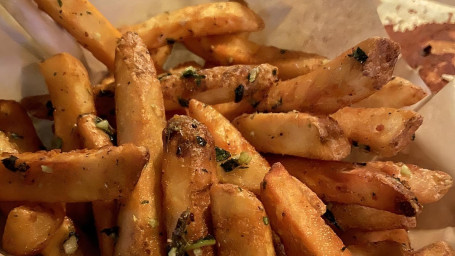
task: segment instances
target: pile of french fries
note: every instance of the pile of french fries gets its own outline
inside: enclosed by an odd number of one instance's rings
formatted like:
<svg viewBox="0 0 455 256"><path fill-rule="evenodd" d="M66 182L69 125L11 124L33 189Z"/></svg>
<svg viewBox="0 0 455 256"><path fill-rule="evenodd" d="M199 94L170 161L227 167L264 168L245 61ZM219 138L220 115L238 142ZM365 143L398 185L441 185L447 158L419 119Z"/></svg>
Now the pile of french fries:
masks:
<svg viewBox="0 0 455 256"><path fill-rule="evenodd" d="M455 255L448 244L442 240L414 252L406 231L416 227L416 218L425 205L440 200L453 184L452 178L442 171L428 170L412 164L387 161L409 145L423 120L418 113L402 108L415 104L426 96L423 90L404 79L391 76L400 51L398 44L386 38L368 38L331 60L318 55L257 44L248 39L248 34L264 27L262 19L245 5L237 2L219 2L187 7L155 16L140 24L117 29L88 0L34 0L37 6L65 29L108 68L111 73L100 84L91 85L85 66L77 59L64 52L41 62L40 68L50 94L24 98L20 103L8 100L0 100L0 149L2 153L0 169L0 213L3 250L12 255L164 255L172 256L229 255ZM205 60L204 66L187 62L166 71L164 65L176 41ZM52 149L45 150L29 117L54 120ZM351 154L352 148L370 152L383 160L364 163L342 161Z"/></svg>

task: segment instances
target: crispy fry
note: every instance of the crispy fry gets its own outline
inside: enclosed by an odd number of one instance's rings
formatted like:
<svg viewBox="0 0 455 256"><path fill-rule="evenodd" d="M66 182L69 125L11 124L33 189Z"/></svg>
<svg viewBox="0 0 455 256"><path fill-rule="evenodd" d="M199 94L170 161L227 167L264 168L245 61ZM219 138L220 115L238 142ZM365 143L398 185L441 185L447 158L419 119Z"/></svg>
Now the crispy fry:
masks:
<svg viewBox="0 0 455 256"><path fill-rule="evenodd" d="M161 213L161 166L163 150L162 137L162 132L165 127L165 115L162 94L159 82L156 77L156 71L145 46L137 34L128 32L121 39L116 50L116 69L115 73L116 89L115 99L116 103L117 132L119 145L126 143L132 143L145 146L150 152L150 159L129 199L121 207L119 213L119 237L117 241L115 251L115 255L164 255L164 236L160 234L164 228ZM145 199L150 203L142 204ZM155 225L150 225L150 221L154 221Z"/></svg>
<svg viewBox="0 0 455 256"><path fill-rule="evenodd" d="M62 223L53 236L49 240L44 249L40 253L44 256L58 256L62 255L69 254L76 256L82 256L83 254L80 248L78 247L76 230L72 221L68 217L64 217L64 218Z"/></svg>
<svg viewBox="0 0 455 256"><path fill-rule="evenodd" d="M355 255L381 256L387 255L388 256L399 256L408 255L406 250L404 250L402 245L398 243L391 241L383 241L379 242L357 245L351 245L347 248Z"/></svg>
<svg viewBox="0 0 455 256"><path fill-rule="evenodd" d="M40 68L42 74L46 82L54 109L55 131L55 135L62 139L62 150L65 151L81 148L81 143L80 138L75 128L78 116L83 114L95 112L92 90L87 72L84 66L79 60L68 54L62 53L54 56L41 63Z"/></svg>
<svg viewBox="0 0 455 256"><path fill-rule="evenodd" d="M383 107L396 108L400 108L412 105L420 101L427 95L424 90L420 87L413 84L409 81L403 78L399 77L393 77L389 82L384 85L381 89L370 96L358 102L353 104L352 107L364 107L375 108Z"/></svg>
<svg viewBox="0 0 455 256"><path fill-rule="evenodd" d="M170 74L175 74L179 75L186 69L190 67L192 67L197 71L202 69L203 68L201 65L194 61L189 61L181 63L180 63L168 70Z"/></svg>
<svg viewBox="0 0 455 256"><path fill-rule="evenodd" d="M416 227L416 217L408 217L381 210L354 204L347 204L329 203L330 207L328 207L333 215L338 226L343 230L354 229L370 231L378 230L397 229L404 229L408 230Z"/></svg>
<svg viewBox="0 0 455 256"><path fill-rule="evenodd" d="M216 145L219 149L228 151L231 156L240 156L243 152L249 156L246 158L251 158L249 162L232 169L227 170L221 166L228 161L236 161L231 158L228 160L229 156L219 159L220 151L217 156L217 174L218 178L221 183L231 183L245 188L259 195L260 188L260 184L270 167L267 162L241 134L234 126L219 113L211 107L195 100L190 100L189 115L207 126L214 139Z"/></svg>
<svg viewBox="0 0 455 256"><path fill-rule="evenodd" d="M211 209L215 233L218 243L217 253L221 256L227 255L264 256L275 256L275 252L272 239L272 232L262 203L251 192L231 184L213 185L211 191L211 196L212 204Z"/></svg>
<svg viewBox="0 0 455 256"><path fill-rule="evenodd" d="M301 182L296 178L292 176L292 178L297 182L295 182L302 193L306 198L310 205L316 210L319 215L320 216L321 216L326 213L327 209L326 206L322 200L318 197L316 193L315 193L307 186Z"/></svg>
<svg viewBox="0 0 455 256"><path fill-rule="evenodd" d="M211 63L218 65L249 64L257 64L268 63L275 66L279 69L279 78L285 80L309 73L327 62L326 58L318 55L304 52L280 49L276 47L272 46L259 45L249 40L245 36L237 34L230 34L226 35L211 36L196 38L188 38L184 40L185 46L191 51Z"/></svg>
<svg viewBox="0 0 455 256"><path fill-rule="evenodd" d="M30 118L22 107L18 102L9 100L0 100L0 131L4 132L8 137L11 144L16 147L19 152L32 152L37 151L43 147L39 139L35 130L32 122Z"/></svg>
<svg viewBox="0 0 455 256"><path fill-rule="evenodd" d="M95 116L94 114L84 114L78 118L77 125L78 133L79 133L84 147L90 149L95 149L110 145L112 145L112 141L114 138L114 133L113 129L109 127L109 123L107 121ZM99 123L104 122L101 124Z"/></svg>
<svg viewBox="0 0 455 256"><path fill-rule="evenodd" d="M375 171L363 166L356 166L350 163L312 160L303 158L284 156L268 156L269 162L281 162L289 172L289 173L304 183L319 196L322 200L348 204L357 204L404 215L408 217L413 217L421 210L421 206L412 192L399 181L389 175Z"/></svg>
<svg viewBox="0 0 455 256"><path fill-rule="evenodd" d="M419 203L426 204L435 202L441 199L453 185L453 180L451 176L444 172L433 170L428 170L412 164L394 163L389 161L387 162L382 162L376 161L367 163L366 168L385 173L393 177L398 179L407 186L416 196L419 202Z"/></svg>
<svg viewBox="0 0 455 256"><path fill-rule="evenodd" d="M295 110L306 112L321 113L332 113L345 106L348 106L369 96L381 88L386 83L390 80L394 66L399 54L399 45L390 40L385 38L371 38L362 42L338 56L338 57L308 74L281 82L270 90L266 99L259 104L258 109L263 111L284 112Z"/></svg>
<svg viewBox="0 0 455 256"><path fill-rule="evenodd" d="M287 255L351 255L349 251L344 246L342 242L328 225L327 226L317 212L307 200L306 197L298 187L295 180L290 176L281 164L275 163L270 171L265 177L261 187L261 199L269 216L270 223L275 231L279 234L282 239Z"/></svg>
<svg viewBox="0 0 455 256"><path fill-rule="evenodd" d="M0 201L25 201L48 202L84 202L98 200L109 200L124 197L132 190L145 163L148 158L148 154L144 148L127 144L119 147L107 147L97 150L81 150L64 153L56 151L14 154L3 153L1 156L2 160L0 167ZM128 168L126 173L125 168Z"/></svg>
<svg viewBox="0 0 455 256"><path fill-rule="evenodd" d="M163 132L164 150L162 185L164 193L163 205L168 239L174 239L174 230L182 213L188 210L192 216L192 220L188 226L188 230L186 234L187 239L192 242L205 237L211 233L210 208L210 188L212 184L216 182L215 145L212 136L205 125L187 116L179 116L177 115L169 120L166 128ZM202 250L203 255L214 255L214 251L212 247L203 247ZM175 244L171 243L169 247L180 250Z"/></svg>
<svg viewBox="0 0 455 256"><path fill-rule="evenodd" d="M336 122L332 118L314 116L304 113L291 112L287 113L265 113L245 114L240 116L233 120L233 124L242 134L258 151L271 153L286 154L318 159L331 160L340 160L347 156L350 152L350 144Z"/></svg>
<svg viewBox="0 0 455 256"><path fill-rule="evenodd" d="M260 17L247 7L235 2L218 2L216 3L209 3L193 6L186 7L170 12L157 15L142 23L133 26L122 28L122 31L135 31L143 38L145 43L149 49L156 48L168 44L172 44L176 41L180 41L189 37L199 37L208 35L212 35L261 30L265 26Z"/></svg>
<svg viewBox="0 0 455 256"><path fill-rule="evenodd" d="M277 68L266 63L256 66L240 65L199 70L189 67L179 74L164 76L160 78L165 103L166 111L173 110L188 106L188 101L193 98L198 100L207 104L214 104L228 102L232 101L239 102L243 99L255 105L262 99L269 89L277 80Z"/></svg>
<svg viewBox="0 0 455 256"><path fill-rule="evenodd" d="M443 241L439 241L434 243L433 243L422 248L417 251L410 254L410 256L451 256L455 255L455 252L447 242Z"/></svg>
<svg viewBox="0 0 455 256"><path fill-rule="evenodd" d="M353 143L353 145L360 145L366 149L377 153L382 156L393 156L403 149L412 141L415 131L419 128L423 121L423 117L416 112L409 110L403 110L391 108L356 108L346 107L339 110L335 113L331 115L338 123L346 135Z"/></svg>
<svg viewBox="0 0 455 256"><path fill-rule="evenodd" d="M114 57L116 44L117 40L121 37L121 33L87 0L58 1L52 0L35 0L39 7L53 18L53 20L62 26L79 42L92 53L95 57L106 65L110 71L114 69Z"/></svg>
<svg viewBox="0 0 455 256"><path fill-rule="evenodd" d="M32 116L36 118L42 119L53 120L53 115L54 109L49 95L47 94L43 94L45 95L39 95L26 97L22 98L22 99L20 103L25 110Z"/></svg>
<svg viewBox="0 0 455 256"><path fill-rule="evenodd" d="M249 114L255 112L254 108L249 102L245 101L241 101L237 103L233 102L222 103L214 105L211 106L227 119L231 121L237 117L244 113Z"/></svg>
<svg viewBox="0 0 455 256"><path fill-rule="evenodd" d="M340 237L347 246L352 245L364 244L380 242L384 241L388 241L395 242L402 245L403 249L410 250L410 243L408 235L406 230L402 229L396 229L392 230L372 231L363 231L351 230L343 232Z"/></svg>
<svg viewBox="0 0 455 256"><path fill-rule="evenodd" d="M14 208L9 214L6 223L2 242L4 250L14 255L32 255L40 252L62 223L64 215L61 205L56 205L56 207L44 207L37 205L33 206L22 206Z"/></svg>

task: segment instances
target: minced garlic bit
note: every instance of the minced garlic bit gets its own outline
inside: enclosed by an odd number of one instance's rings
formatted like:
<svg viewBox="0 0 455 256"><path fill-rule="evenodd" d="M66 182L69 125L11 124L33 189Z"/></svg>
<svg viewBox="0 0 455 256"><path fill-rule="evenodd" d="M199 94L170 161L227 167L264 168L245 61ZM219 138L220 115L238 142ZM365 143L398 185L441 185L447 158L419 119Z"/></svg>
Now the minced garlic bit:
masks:
<svg viewBox="0 0 455 256"><path fill-rule="evenodd" d="M45 165L41 165L42 172L47 173L53 173L53 169L52 168Z"/></svg>
<svg viewBox="0 0 455 256"><path fill-rule="evenodd" d="M66 254L73 254L77 251L78 247L77 238L75 235L72 235L64 242L63 247L63 248Z"/></svg>
<svg viewBox="0 0 455 256"><path fill-rule="evenodd" d="M411 171L407 165L403 164L400 171L401 175L409 177L411 176Z"/></svg>

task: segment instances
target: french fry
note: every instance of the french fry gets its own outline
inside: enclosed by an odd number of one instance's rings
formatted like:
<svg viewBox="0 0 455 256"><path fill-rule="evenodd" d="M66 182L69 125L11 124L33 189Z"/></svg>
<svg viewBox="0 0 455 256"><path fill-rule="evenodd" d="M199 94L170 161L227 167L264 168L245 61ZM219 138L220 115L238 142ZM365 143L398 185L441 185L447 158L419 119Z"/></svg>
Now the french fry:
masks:
<svg viewBox="0 0 455 256"><path fill-rule="evenodd" d="M371 231L365 231L351 230L343 232L340 237L347 246L352 245L364 244L380 242L387 241L395 242L402 245L403 249L407 250L411 249L410 245L410 241L406 230L402 229L395 229L391 230Z"/></svg>
<svg viewBox="0 0 455 256"><path fill-rule="evenodd" d="M163 132L164 150L162 185L164 197L163 201L167 235L172 241L169 246L171 250L181 251L186 249L181 247L175 238L176 231L179 227L178 223L183 212L189 211L192 217L190 222L187 227L186 239L190 242L194 242L207 236L211 231L210 211L209 206L211 202L210 197L210 188L212 184L216 182L215 146L212 136L205 125L187 116L179 116L177 115L169 120L166 128ZM214 251L212 247L201 247L203 255L214 255Z"/></svg>
<svg viewBox="0 0 455 256"><path fill-rule="evenodd" d="M269 173L267 173L261 186L261 199L264 205L273 229L278 233L282 240L287 255L351 255L349 251L329 226L325 224L323 219L319 215L296 184L297 181L292 178L281 164L275 163Z"/></svg>
<svg viewBox="0 0 455 256"><path fill-rule="evenodd" d="M255 64L268 63L275 66L279 69L279 78L285 80L309 73L327 62L326 58L318 55L304 52L280 49L273 46L260 45L248 40L245 36L237 34L229 34L227 35L222 35L193 38L188 38L184 40L184 44L188 49L208 62L218 65L249 64Z"/></svg>
<svg viewBox="0 0 455 256"><path fill-rule="evenodd" d="M87 72L83 65L79 60L68 54L62 53L54 56L46 60L40 64L40 70L46 82L54 109L55 135L62 140L62 150L65 151L81 148L81 143L80 138L75 128L78 116L83 114L95 112L95 107L93 101L93 95L91 86ZM53 5L57 4L52 2Z"/></svg>
<svg viewBox="0 0 455 256"><path fill-rule="evenodd" d="M23 206L17 207L10 211L7 218L2 242L5 251L14 255L33 255L41 251L49 240L59 227L63 221L64 213L61 206L44 208L38 205L33 206Z"/></svg>
<svg viewBox="0 0 455 256"><path fill-rule="evenodd" d="M214 229L218 244L217 251L219 256L229 255L264 256L268 255L275 256L275 252L272 239L272 233L266 213L262 204L253 193L232 184L213 185L210 192L212 202L211 209Z"/></svg>
<svg viewBox="0 0 455 256"><path fill-rule="evenodd" d="M121 37L121 33L87 0L58 1L50 0L35 0L39 7L53 18L53 20L62 26L82 45L86 48L99 60L107 66L110 71L114 70L114 57L117 40Z"/></svg>
<svg viewBox="0 0 455 256"><path fill-rule="evenodd" d="M258 109L262 111L283 112L295 110L304 112L321 113L325 114L332 113L343 107L348 106L369 96L381 88L386 83L391 79L392 72L399 54L399 48L398 44L386 38L369 38L343 53L334 59L313 71L307 74L288 80L282 81L276 86L271 88L266 99L259 104Z"/></svg>
<svg viewBox="0 0 455 256"><path fill-rule="evenodd" d="M338 123L346 135L353 143L353 145L361 146L380 155L389 157L395 155L402 150L412 141L415 131L419 128L423 121L423 117L416 112L409 110L403 110L391 108L356 108L346 107L339 110L335 113L331 115Z"/></svg>
<svg viewBox="0 0 455 256"><path fill-rule="evenodd" d="M110 145L112 145L112 141L114 140L114 131L107 121L108 120L103 120L93 114L85 114L78 117L77 123L77 128L81 138L84 148L95 149Z"/></svg>
<svg viewBox="0 0 455 256"><path fill-rule="evenodd" d="M351 251L353 255L358 255L379 256L385 256L383 255L392 256L399 256L408 255L408 251L403 249L403 247L401 244L391 241L380 241L382 242L371 243L356 245L352 245L348 246L349 250Z"/></svg>
<svg viewBox="0 0 455 256"><path fill-rule="evenodd" d="M403 229L408 230L416 227L416 217L408 217L381 210L354 204L348 204L330 203L330 212L332 213L337 224L342 230L354 229L370 231L394 229Z"/></svg>
<svg viewBox="0 0 455 256"><path fill-rule="evenodd" d="M166 110L168 111L188 106L188 101L193 98L198 100L207 104L214 104L228 102L232 101L239 102L243 99L251 103L249 104L256 105L261 100L267 92L277 81L277 68L266 63L256 66L240 65L225 67L217 67L209 69L197 70L195 68L189 67L179 74L164 76L160 78Z"/></svg>
<svg viewBox="0 0 455 256"><path fill-rule="evenodd" d="M439 241L434 243L433 243L426 246L410 254L410 256L451 256L455 255L455 251L453 249L447 242L443 241Z"/></svg>
<svg viewBox="0 0 455 256"><path fill-rule="evenodd" d="M350 152L350 144L336 122L332 118L313 116L306 113L290 112L288 113L263 113L245 114L240 116L233 120L233 124L242 134L258 151L263 152L292 155L325 160L340 160L347 156Z"/></svg>
<svg viewBox="0 0 455 256"><path fill-rule="evenodd" d="M6 134L1 131L0 132L0 153L6 152L11 153L18 153L18 148L16 144L11 143L9 138Z"/></svg>
<svg viewBox="0 0 455 256"><path fill-rule="evenodd" d="M110 200L125 197L133 188L148 158L147 151L143 148L127 144L119 147L107 147L97 150L81 150L64 153L56 151L41 151L34 153L25 153L15 154L3 153L0 168L0 201L17 201L54 202L85 202L99 200ZM124 172L125 168L128 168L128 172Z"/></svg>
<svg viewBox="0 0 455 256"><path fill-rule="evenodd" d="M315 209L317 213L321 216L326 213L327 209L327 208L323 201L319 198L317 194L315 193L307 186L294 177L291 177L297 182L295 182L300 190L302 194L304 194L307 200L311 206Z"/></svg>
<svg viewBox="0 0 455 256"><path fill-rule="evenodd" d="M370 96L358 102L353 104L352 107L378 108L381 107L396 108L400 108L412 105L420 101L427 95L425 91L420 87L413 84L409 81L403 78L399 77L393 77L389 82L384 85L381 89Z"/></svg>
<svg viewBox="0 0 455 256"><path fill-rule="evenodd" d="M367 163L366 168L370 168L371 170L385 173L399 180L407 186L415 194L420 204L426 204L435 202L441 199L453 185L453 180L451 176L444 172L433 170L428 170L412 164L394 163L389 161L385 162L376 161Z"/></svg>
<svg viewBox="0 0 455 256"><path fill-rule="evenodd" d="M78 241L77 237L76 230L72 221L68 217L64 217L63 221L59 228L57 229L55 233L49 240L45 247L40 253L41 255L46 256L55 256L66 255L70 254L76 256L82 256L83 254L81 250L78 245Z"/></svg>
<svg viewBox="0 0 455 256"><path fill-rule="evenodd" d="M241 101L237 103L233 102L222 103L213 105L212 106L212 107L230 121L231 121L237 117L244 113L249 114L255 112L254 108L249 102L245 101Z"/></svg>
<svg viewBox="0 0 455 256"><path fill-rule="evenodd" d="M356 204L407 216L408 217L413 217L421 211L421 206L412 192L398 180L387 174L375 171L363 166L356 166L350 163L312 160L303 158L284 156L268 156L269 163L279 162L283 164L289 173L304 183L324 201L348 204Z"/></svg>
<svg viewBox="0 0 455 256"><path fill-rule="evenodd" d="M32 116L36 118L42 119L53 120L53 114L54 110L49 94L45 94L43 95L30 96L26 97L22 98L22 99L20 103L25 110Z"/></svg>
<svg viewBox="0 0 455 256"><path fill-rule="evenodd" d="M180 63L170 69L168 73L180 75L184 70L190 67L194 68L197 71L202 69L203 67L198 63L194 61L188 61L186 62Z"/></svg>
<svg viewBox="0 0 455 256"><path fill-rule="evenodd" d="M116 62L115 79L116 83L115 94L118 144L131 143L145 146L150 152L150 159L130 197L121 205L119 213L119 237L116 244L115 255L164 255L164 237L161 233L164 228L161 212L161 169L163 149L162 132L165 127L165 117L163 100L160 85L156 76L156 72L147 49L137 34L128 32L120 39L116 52ZM151 226L151 222L156 223ZM125 171L130 169L126 167Z"/></svg>
<svg viewBox="0 0 455 256"><path fill-rule="evenodd" d="M263 29L264 25L263 20L247 7L235 2L218 2L216 3L209 3L182 8L171 12L163 13L153 17L142 23L133 26L122 28L121 31L134 31L138 33L149 49L156 48L168 44L172 44L176 41L180 41L189 37L199 37L209 35L213 35L252 31L257 31Z"/></svg>
<svg viewBox="0 0 455 256"><path fill-rule="evenodd" d="M260 193L260 184L270 167L267 162L241 134L234 126L219 113L211 107L195 100L191 100L189 107L189 115L205 125L213 136L215 144L218 148L216 158L218 162L216 170L217 176L221 183L231 183L245 188L256 194ZM244 158L251 159L246 163L239 163L243 151ZM229 162L239 165L236 168L230 168ZM238 159L232 158L229 156L238 156Z"/></svg>
<svg viewBox="0 0 455 256"><path fill-rule="evenodd" d="M163 67L167 59L171 53L172 51L172 46L170 45L165 45L160 47L151 49L149 51L151 57L158 74L164 73L164 71Z"/></svg>
<svg viewBox="0 0 455 256"><path fill-rule="evenodd" d="M24 109L18 102L10 100L0 100L0 131L7 135L11 144L17 147L18 152L31 152L40 150L43 147L38 137L31 120Z"/></svg>

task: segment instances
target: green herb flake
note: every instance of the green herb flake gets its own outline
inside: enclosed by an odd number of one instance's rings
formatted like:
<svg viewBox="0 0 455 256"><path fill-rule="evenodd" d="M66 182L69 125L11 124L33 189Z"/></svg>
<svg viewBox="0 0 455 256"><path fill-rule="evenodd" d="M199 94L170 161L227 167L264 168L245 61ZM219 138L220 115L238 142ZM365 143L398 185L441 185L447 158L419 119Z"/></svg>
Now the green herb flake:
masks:
<svg viewBox="0 0 455 256"><path fill-rule="evenodd" d="M232 158L228 160L220 165L223 169L226 172L230 172L234 170L236 168L240 166L240 165L237 159Z"/></svg>
<svg viewBox="0 0 455 256"><path fill-rule="evenodd" d="M215 238L211 235L208 235L203 238L199 239L196 241L190 244L185 247L185 251L190 251L194 250L207 246L211 246L216 244L216 242Z"/></svg>
<svg viewBox="0 0 455 256"><path fill-rule="evenodd" d="M202 147L206 146L207 142L205 139L199 136L196 136L196 140L197 144L201 146Z"/></svg>
<svg viewBox="0 0 455 256"><path fill-rule="evenodd" d="M400 170L400 174L403 176L410 177L412 173L408 166L404 164L403 164Z"/></svg>
<svg viewBox="0 0 455 256"><path fill-rule="evenodd" d="M60 8L63 6L62 0L57 0L58 4Z"/></svg>
<svg viewBox="0 0 455 256"><path fill-rule="evenodd" d="M249 73L247 77L249 82L252 83L256 80L257 75L259 71L257 67L255 68L253 68Z"/></svg>
<svg viewBox="0 0 455 256"><path fill-rule="evenodd" d="M241 152L239 158L238 157L238 162L240 165L244 165L249 164L249 163L252 159L251 155L247 152Z"/></svg>
<svg viewBox="0 0 455 256"><path fill-rule="evenodd" d="M243 85L241 83L240 85L236 87L234 91L235 99L235 103L236 103L240 102L243 98L244 94L244 89L245 89Z"/></svg>
<svg viewBox="0 0 455 256"><path fill-rule="evenodd" d="M185 69L182 73L181 78L194 78L195 83L199 86L201 84L201 80L206 78L206 76L204 75L198 74L196 68L192 67L194 66L190 66L186 68Z"/></svg>
<svg viewBox="0 0 455 256"><path fill-rule="evenodd" d="M225 161L226 160L230 157L231 157L231 154L227 151L221 148L217 147L215 147L216 159L217 162Z"/></svg>
<svg viewBox="0 0 455 256"><path fill-rule="evenodd" d="M95 126L99 129L105 132L109 137L112 142L115 143L116 139L116 134L115 129L111 126L107 120L104 120L98 117L96 117L95 122Z"/></svg>
<svg viewBox="0 0 455 256"><path fill-rule="evenodd" d="M362 64L368 59L368 57L366 53L359 47L356 48L356 49L352 51L352 54L348 54L348 56L353 58L355 59Z"/></svg>
<svg viewBox="0 0 455 256"><path fill-rule="evenodd" d="M92 15L92 12L88 11L85 12L89 15Z"/></svg>
<svg viewBox="0 0 455 256"><path fill-rule="evenodd" d="M4 167L13 172L26 172L30 167L25 163L21 163L17 165L16 166L16 161L19 159L15 156L11 155L10 157L2 159L2 163L4 166Z"/></svg>
<svg viewBox="0 0 455 256"><path fill-rule="evenodd" d="M263 216L263 221L265 225L269 225L269 219L266 215L264 218Z"/></svg>
<svg viewBox="0 0 455 256"><path fill-rule="evenodd" d="M149 204L149 200L143 200L142 199L141 204Z"/></svg>

